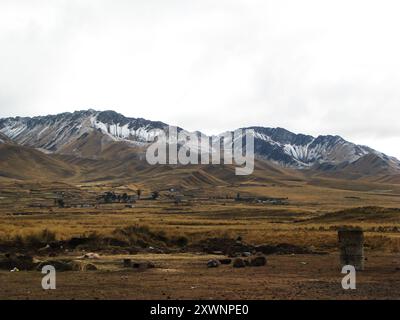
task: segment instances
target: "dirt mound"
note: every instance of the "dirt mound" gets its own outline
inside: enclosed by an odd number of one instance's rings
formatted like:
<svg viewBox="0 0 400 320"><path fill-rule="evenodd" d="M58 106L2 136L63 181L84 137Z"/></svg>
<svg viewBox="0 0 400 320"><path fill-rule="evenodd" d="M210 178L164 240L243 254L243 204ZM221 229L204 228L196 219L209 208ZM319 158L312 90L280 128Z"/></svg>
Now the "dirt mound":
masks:
<svg viewBox="0 0 400 320"><path fill-rule="evenodd" d="M19 254L6 254L0 256L0 270L13 270L15 267L19 270L29 271L34 270L41 271L44 266L49 265L53 266L58 272L65 271L86 271L97 270L97 267L93 264L80 261L75 261L64 259L58 260L54 259L42 261L35 260L32 256Z"/></svg>
<svg viewBox="0 0 400 320"><path fill-rule="evenodd" d="M73 271L73 265L71 261L69 260L46 260L48 261L43 261L38 264L36 269L39 271L41 271L44 266L49 265L54 267L57 272L68 271Z"/></svg>
<svg viewBox="0 0 400 320"><path fill-rule="evenodd" d="M150 249L156 252L159 248L160 253L168 250L168 248L175 247L184 247L187 243L187 239L183 237L174 237L170 238L166 236L164 232L160 231L159 232L151 230L145 226L130 226L123 228L119 228L113 231L112 236L105 237L97 234L93 234L87 237L74 237L65 242L65 246L74 250L89 250L102 251L110 249L128 249L136 252L143 251L143 249Z"/></svg>
<svg viewBox="0 0 400 320"><path fill-rule="evenodd" d="M145 226L127 226L129 227L115 229L110 236L106 236L95 233L90 234L63 240L57 240L55 234L48 230L44 230L36 234L31 234L27 236L23 237L18 236L10 240L0 240L0 252L21 252L43 256L56 256L66 251L65 250L109 252L113 254L118 253L136 253L141 252L168 253L180 250L187 246L188 240L185 236L175 236L169 237L162 231L155 231L151 230Z"/></svg>
<svg viewBox="0 0 400 320"><path fill-rule="evenodd" d="M41 271L44 266L48 265L53 266L56 270L57 272L70 271L93 271L97 270L97 268L93 263L89 263L82 261L75 261L66 259L63 259L59 260L49 260L43 261L37 264L36 270Z"/></svg>
<svg viewBox="0 0 400 320"><path fill-rule="evenodd" d="M311 248L303 246L299 246L291 244L283 243L275 245L264 244L258 245L253 245L245 243L241 241L229 238L207 238L209 239L202 240L188 248L193 251L200 251L212 254L220 254L227 255L231 257L247 257L254 253L258 252L264 254L325 254L322 252L318 252Z"/></svg>
<svg viewBox="0 0 400 320"><path fill-rule="evenodd" d="M294 245L285 243L281 243L283 244L273 245L263 244L255 247L255 250L264 254L318 254L312 249L307 247Z"/></svg>
<svg viewBox="0 0 400 320"><path fill-rule="evenodd" d="M29 256L30 255L12 254L7 254L0 256L0 269L5 270L11 270L15 268L19 269L20 270L31 270L35 269L36 265L34 261L33 257Z"/></svg>
<svg viewBox="0 0 400 320"><path fill-rule="evenodd" d="M179 247L181 248L186 246L188 242L187 238L182 236L174 237L169 237L162 231L151 231L148 227L144 226L135 226L137 225L116 229L113 233L113 240L115 244L118 242L122 244L123 243L130 247L149 248L154 251L158 248L164 251L172 247Z"/></svg>
<svg viewBox="0 0 400 320"><path fill-rule="evenodd" d="M250 252L254 250L254 246L245 243L241 241L229 238L210 238L200 241L191 247L192 250L196 251L202 251L208 253L220 253L225 255L229 255L237 253Z"/></svg>
<svg viewBox="0 0 400 320"><path fill-rule="evenodd" d="M250 261L250 266L258 267L259 266L265 266L267 262L267 260L265 256L255 256L257 257L253 257Z"/></svg>

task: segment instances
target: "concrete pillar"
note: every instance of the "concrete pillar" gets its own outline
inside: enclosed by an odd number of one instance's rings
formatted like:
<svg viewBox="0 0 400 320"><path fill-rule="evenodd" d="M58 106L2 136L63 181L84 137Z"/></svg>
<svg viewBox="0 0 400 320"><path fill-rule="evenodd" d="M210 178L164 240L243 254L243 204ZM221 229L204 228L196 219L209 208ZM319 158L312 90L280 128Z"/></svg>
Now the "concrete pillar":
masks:
<svg viewBox="0 0 400 320"><path fill-rule="evenodd" d="M338 234L340 253L340 262L342 266L347 265L354 265L355 269L359 271L364 270L364 259L365 261L364 252L364 236L363 232L361 228L342 228L338 230Z"/></svg>

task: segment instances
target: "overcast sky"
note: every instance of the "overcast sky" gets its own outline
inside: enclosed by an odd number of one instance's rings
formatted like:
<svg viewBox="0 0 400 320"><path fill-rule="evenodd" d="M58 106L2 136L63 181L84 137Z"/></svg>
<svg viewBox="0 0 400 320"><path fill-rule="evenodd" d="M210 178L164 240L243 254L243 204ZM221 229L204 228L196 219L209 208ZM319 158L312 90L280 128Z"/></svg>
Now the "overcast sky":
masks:
<svg viewBox="0 0 400 320"><path fill-rule="evenodd" d="M0 117L42 115L91 108L102 110L112 109L128 116L159 120L189 129L212 133L252 125L284 127L294 132L312 134L338 134L351 141L367 145L400 159L400 80L399 1L337 0L333 1L309 0L196 0L107 0L47 0L0 0Z"/></svg>

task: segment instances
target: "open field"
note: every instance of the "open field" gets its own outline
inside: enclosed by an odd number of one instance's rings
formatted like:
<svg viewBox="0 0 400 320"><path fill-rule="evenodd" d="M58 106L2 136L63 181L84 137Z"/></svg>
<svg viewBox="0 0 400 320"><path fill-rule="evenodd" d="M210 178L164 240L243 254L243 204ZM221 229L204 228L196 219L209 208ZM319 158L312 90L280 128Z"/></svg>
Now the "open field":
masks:
<svg viewBox="0 0 400 320"><path fill-rule="evenodd" d="M102 259L92 261L99 270L88 272L58 272L57 290L50 292L43 291L40 286L41 273L37 271L22 271L15 273L4 270L0 272L1 298L20 299L30 298L139 299L298 299L306 298L331 299L399 298L400 264L400 186L371 184L368 189L361 182L346 186L342 181L325 180L323 186L303 181L289 181L279 184L260 184L252 183L196 188L184 188L181 192L183 200L177 203L167 191L160 192L158 200L146 199L152 189L144 185L74 184L40 182L18 182L9 180L1 182L0 195L0 252L27 253L41 260L60 258L66 255L76 258L89 251L98 252ZM200 244L211 239L238 239L245 244L277 246L284 244L295 247L292 251L267 254L268 263L265 267L236 269L230 265L208 269L205 263L225 248L216 246L214 256ZM342 225L360 226L365 230L366 270L358 274L358 289L352 292L342 290L337 241L337 229ZM107 191L134 193L137 188L143 189L142 198L131 205L120 203L98 203L97 196ZM122 268L122 259L153 261L157 268L140 271ZM238 192L243 197L265 197L288 198L284 204L235 201ZM64 250L40 251L49 241L61 247L73 238L86 239L87 243ZM54 204L54 194L62 191L67 204L62 208ZM49 239L43 236L44 228L52 235Z"/></svg>
<svg viewBox="0 0 400 320"><path fill-rule="evenodd" d="M334 254L322 256L310 255L269 255L268 265L264 267L235 269L230 266L208 269L204 266L207 260L216 256L205 255L183 254L158 255L143 254L131 257L138 259L152 259L158 268L142 271L118 269L110 262L123 256L104 257L99 263L100 267L111 271L75 272L58 272L57 277L57 289L45 291L40 286L42 276L41 272L26 272L14 273L0 272L0 282L2 286L0 298L5 299L165 299L400 299L400 282L399 257L391 254L368 254L368 267L366 271L357 273L357 290L343 290L341 286L342 275L338 267L338 256Z"/></svg>

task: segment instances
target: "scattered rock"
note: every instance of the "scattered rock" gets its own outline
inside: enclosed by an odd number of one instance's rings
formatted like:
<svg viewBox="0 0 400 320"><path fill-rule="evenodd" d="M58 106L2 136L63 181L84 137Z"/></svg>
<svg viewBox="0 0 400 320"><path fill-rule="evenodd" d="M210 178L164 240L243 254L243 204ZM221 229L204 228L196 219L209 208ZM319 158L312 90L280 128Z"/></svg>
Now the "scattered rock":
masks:
<svg viewBox="0 0 400 320"><path fill-rule="evenodd" d="M127 268L128 268L132 267L132 263L131 259L123 259L123 266Z"/></svg>
<svg viewBox="0 0 400 320"><path fill-rule="evenodd" d="M14 268L16 268L20 270L34 270L36 266L36 264L32 257L28 255L14 254L7 254L0 256L0 269L6 270L10 270Z"/></svg>
<svg viewBox="0 0 400 320"><path fill-rule="evenodd" d="M88 253L84 254L83 258L86 259L100 259L100 255L99 254L90 252L91 253Z"/></svg>
<svg viewBox="0 0 400 320"><path fill-rule="evenodd" d="M49 265L53 266L54 267L56 271L60 272L65 271L73 271L73 263L72 265L71 261L63 260L46 260L48 261L44 261L40 262L37 266L37 270L40 271L41 271L44 266Z"/></svg>
<svg viewBox="0 0 400 320"><path fill-rule="evenodd" d="M207 267L210 268L214 268L218 267L220 263L218 262L220 261L216 260L212 259L213 260L209 260L207 263Z"/></svg>
<svg viewBox="0 0 400 320"><path fill-rule="evenodd" d="M242 252L242 257L250 257L251 255L251 253L249 252Z"/></svg>
<svg viewBox="0 0 400 320"><path fill-rule="evenodd" d="M233 267L236 268L242 268L246 266L245 261L245 260L241 258L238 258L234 259L233 263Z"/></svg>
<svg viewBox="0 0 400 320"><path fill-rule="evenodd" d="M250 265L255 267L264 266L266 265L267 261L266 257L264 256L255 256L257 257L253 257L250 261Z"/></svg>
<svg viewBox="0 0 400 320"><path fill-rule="evenodd" d="M147 261L145 262L136 262L132 263L132 268L137 269L146 269L155 268L155 264L153 262Z"/></svg>

